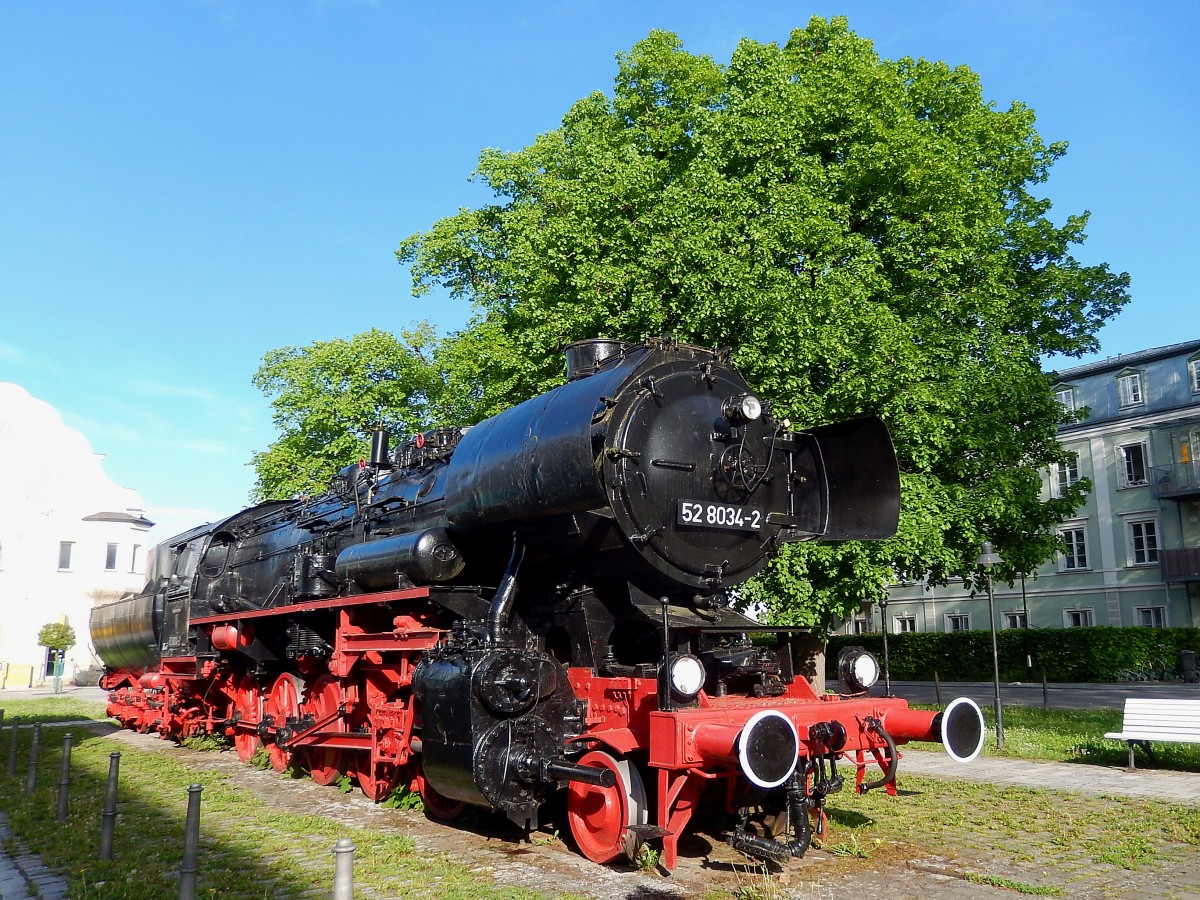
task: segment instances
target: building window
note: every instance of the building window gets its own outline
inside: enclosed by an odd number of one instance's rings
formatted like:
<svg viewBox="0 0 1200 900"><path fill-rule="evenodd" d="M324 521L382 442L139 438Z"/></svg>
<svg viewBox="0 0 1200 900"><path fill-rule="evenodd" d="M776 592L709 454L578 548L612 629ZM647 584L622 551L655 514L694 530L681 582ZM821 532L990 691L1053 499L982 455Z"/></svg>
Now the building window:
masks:
<svg viewBox="0 0 1200 900"><path fill-rule="evenodd" d="M114 543L108 543L106 548L105 571L115 571L117 566L117 558L118 544Z"/></svg>
<svg viewBox="0 0 1200 900"><path fill-rule="evenodd" d="M61 571L69 571L71 568L71 562L73 542L67 541L61 541L59 549L58 569Z"/></svg>
<svg viewBox="0 0 1200 900"><path fill-rule="evenodd" d="M1189 379L1192 393L1200 393L1200 357L1191 359L1188 363Z"/></svg>
<svg viewBox="0 0 1200 900"><path fill-rule="evenodd" d="M1126 521L1127 565L1131 566L1156 564L1158 560L1157 527L1155 519Z"/></svg>
<svg viewBox="0 0 1200 900"><path fill-rule="evenodd" d="M1118 486L1122 488L1134 487L1147 484L1147 475L1148 467L1146 442L1136 442L1117 446L1117 452L1119 465L1118 472Z"/></svg>
<svg viewBox="0 0 1200 900"><path fill-rule="evenodd" d="M1064 610L1064 627L1092 627L1094 623L1093 609L1088 609L1080 609Z"/></svg>
<svg viewBox="0 0 1200 900"><path fill-rule="evenodd" d="M909 615L903 616L896 616L893 620L894 629L895 633L911 633L916 632L916 621L915 616Z"/></svg>
<svg viewBox="0 0 1200 900"><path fill-rule="evenodd" d="M1004 622L1003 628L1007 629L1019 629L1027 627L1027 620L1025 611L1018 612L1006 612L1003 614Z"/></svg>
<svg viewBox="0 0 1200 900"><path fill-rule="evenodd" d="M1086 541L1086 528L1082 526L1064 528L1059 531L1065 547L1062 553L1062 571L1068 571L1083 570L1088 568L1088 563Z"/></svg>
<svg viewBox="0 0 1200 900"><path fill-rule="evenodd" d="M1055 473L1056 497L1062 497L1069 488L1080 480L1077 454L1072 453L1067 461L1055 464Z"/></svg>
<svg viewBox="0 0 1200 900"><path fill-rule="evenodd" d="M1074 388L1069 386L1059 386L1055 388L1055 397L1057 401L1063 408L1067 412L1074 412L1076 408L1074 398Z"/></svg>
<svg viewBox="0 0 1200 900"><path fill-rule="evenodd" d="M1140 405L1144 402L1141 373L1127 370L1121 373L1117 378L1119 405L1122 408Z"/></svg>
<svg viewBox="0 0 1200 900"><path fill-rule="evenodd" d="M134 544L132 548L130 567L130 573L136 573L139 568L139 564L141 545Z"/></svg>
<svg viewBox="0 0 1200 900"><path fill-rule="evenodd" d="M945 618L947 632L957 632L970 630L970 614L952 613L954 614L947 614Z"/></svg>
<svg viewBox="0 0 1200 900"><path fill-rule="evenodd" d="M860 634L866 634L871 632L870 621L863 617L857 617L853 620L852 629L852 633L857 635Z"/></svg>
<svg viewBox="0 0 1200 900"><path fill-rule="evenodd" d="M1136 608L1135 613L1138 625L1142 627L1159 628L1166 628L1166 609L1162 606Z"/></svg>

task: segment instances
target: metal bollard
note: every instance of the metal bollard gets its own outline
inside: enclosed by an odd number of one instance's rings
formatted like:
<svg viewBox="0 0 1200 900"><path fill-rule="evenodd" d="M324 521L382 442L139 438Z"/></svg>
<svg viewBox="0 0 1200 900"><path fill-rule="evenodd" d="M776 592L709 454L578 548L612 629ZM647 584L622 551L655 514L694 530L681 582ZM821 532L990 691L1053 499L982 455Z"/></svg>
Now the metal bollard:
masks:
<svg viewBox="0 0 1200 900"><path fill-rule="evenodd" d="M1047 677L1045 670L1043 670L1042 677L1043 707L1045 709L1049 709L1050 707L1049 695Z"/></svg>
<svg viewBox="0 0 1200 900"><path fill-rule="evenodd" d="M24 794L31 795L35 792L41 736L41 724L38 723L33 726L33 733L28 770Z"/></svg>
<svg viewBox="0 0 1200 900"><path fill-rule="evenodd" d="M68 732L64 736L63 750L58 787L56 814L55 819L59 822L65 822L68 817L68 807L70 776L70 769L71 751L73 735Z"/></svg>
<svg viewBox="0 0 1200 900"><path fill-rule="evenodd" d="M335 871L333 900L353 900L354 893L353 880L353 858L356 847L351 838L342 838L337 840L332 851L335 857Z"/></svg>
<svg viewBox="0 0 1200 900"><path fill-rule="evenodd" d="M194 900L196 888L199 834L200 801L203 787L199 784L191 784L188 788L189 797L186 816L183 855L180 871L180 883L179 900Z"/></svg>
<svg viewBox="0 0 1200 900"><path fill-rule="evenodd" d="M117 790L120 756L120 752L111 752L110 757L110 763L103 810L99 859L104 860L111 860L113 853L113 842L117 809Z"/></svg>
<svg viewBox="0 0 1200 900"><path fill-rule="evenodd" d="M0 729L2 729L5 712L4 708L0 708Z"/></svg>
<svg viewBox="0 0 1200 900"><path fill-rule="evenodd" d="M934 674L934 684L936 705L940 706L942 705L940 681L938 673L935 669Z"/></svg>
<svg viewBox="0 0 1200 900"><path fill-rule="evenodd" d="M18 728L17 719L14 717L11 727L11 733L6 773L9 778L14 778L16 773L16 768L18 741Z"/></svg>

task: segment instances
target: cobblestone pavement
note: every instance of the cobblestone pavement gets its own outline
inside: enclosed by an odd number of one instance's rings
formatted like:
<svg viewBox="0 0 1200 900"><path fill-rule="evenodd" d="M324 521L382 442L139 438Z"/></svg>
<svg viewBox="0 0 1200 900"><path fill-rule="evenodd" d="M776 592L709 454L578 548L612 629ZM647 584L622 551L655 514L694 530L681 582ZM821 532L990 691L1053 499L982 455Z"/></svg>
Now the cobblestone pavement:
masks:
<svg viewBox="0 0 1200 900"><path fill-rule="evenodd" d="M3 813L0 813L0 900L65 900L68 896L68 886L65 879L43 864L37 856L23 851L18 842L14 854L6 853L3 848L9 845L12 836Z"/></svg>

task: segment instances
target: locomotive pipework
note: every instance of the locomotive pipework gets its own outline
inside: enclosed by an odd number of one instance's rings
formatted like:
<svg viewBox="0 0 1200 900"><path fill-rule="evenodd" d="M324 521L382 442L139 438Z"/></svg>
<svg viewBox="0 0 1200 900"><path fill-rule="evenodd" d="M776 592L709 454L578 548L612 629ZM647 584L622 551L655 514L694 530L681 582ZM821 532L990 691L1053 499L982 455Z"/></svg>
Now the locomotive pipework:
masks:
<svg viewBox="0 0 1200 900"><path fill-rule="evenodd" d="M106 663L111 712L124 726L177 739L203 733L226 735L244 760L263 750L278 770L297 765L323 785L347 775L374 801L399 788L418 792L434 819L455 819L467 805L499 811L520 825L537 826L555 795L565 791L566 824L584 856L604 864L658 840L668 869L703 797L715 798L730 845L765 860L800 856L826 827L825 799L842 788L849 765L857 790L893 789L903 743L940 740L953 758L969 762L983 744L982 716L970 700L957 700L942 712L913 711L901 698L867 696L879 665L860 651L841 660L839 693L818 695L796 672L786 629L775 633L730 607L730 590L754 576L787 541L877 539L894 533L900 482L887 428L873 417L793 432L751 390L723 352L662 341L628 344L603 339L569 348L567 383L476 425L424 432L390 450L386 432L375 433L367 460L339 471L322 497L264 503L165 541L151 555L144 591L93 611L93 642Z"/></svg>

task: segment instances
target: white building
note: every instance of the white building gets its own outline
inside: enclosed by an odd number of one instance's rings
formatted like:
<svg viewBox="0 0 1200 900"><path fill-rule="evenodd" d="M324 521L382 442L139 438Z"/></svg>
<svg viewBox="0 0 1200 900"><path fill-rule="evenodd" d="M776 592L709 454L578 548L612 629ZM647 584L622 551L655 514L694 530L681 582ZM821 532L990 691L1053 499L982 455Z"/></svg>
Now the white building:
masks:
<svg viewBox="0 0 1200 900"><path fill-rule="evenodd" d="M66 654L64 678L98 662L92 651L88 631L90 608L142 588L148 531L152 523L145 518L139 493L116 485L103 473L103 456L95 453L84 435L64 424L57 411L15 384L0 382L0 689L22 688L43 682L49 673L50 653L38 644L38 633L47 623L64 622L74 630L77 642Z"/></svg>

